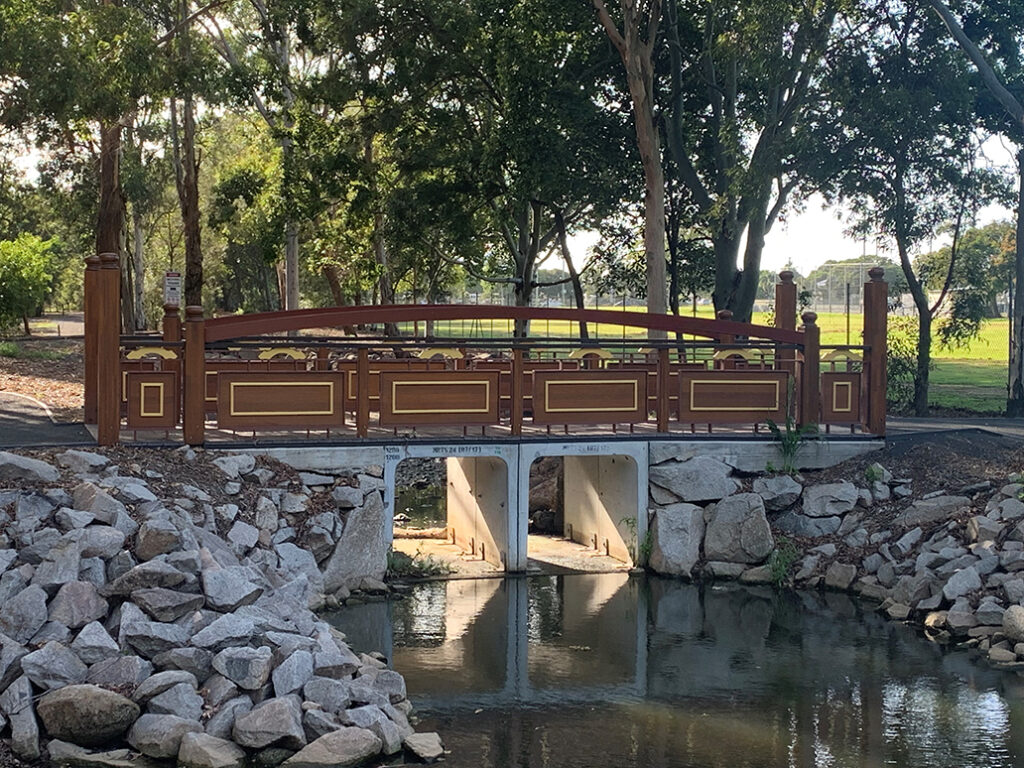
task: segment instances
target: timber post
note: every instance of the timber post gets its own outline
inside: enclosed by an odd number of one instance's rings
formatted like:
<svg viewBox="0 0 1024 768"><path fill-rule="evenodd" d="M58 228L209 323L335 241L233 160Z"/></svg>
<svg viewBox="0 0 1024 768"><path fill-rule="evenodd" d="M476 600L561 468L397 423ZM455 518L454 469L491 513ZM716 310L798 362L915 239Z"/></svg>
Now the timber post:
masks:
<svg viewBox="0 0 1024 768"><path fill-rule="evenodd" d="M870 281L864 284L863 344L868 347L866 358L868 363L867 370L868 403L866 425L867 432L884 437L886 430L887 381L887 336L888 284L884 280L884 268L875 267L869 270Z"/></svg>
<svg viewBox="0 0 1024 768"><path fill-rule="evenodd" d="M205 330L202 306L187 306L185 328L184 393L183 436L186 444L192 446L203 445L205 438L205 407L206 385L205 360Z"/></svg>
<svg viewBox="0 0 1024 768"><path fill-rule="evenodd" d="M116 445L120 434L121 382L120 363L120 259L118 254L106 252L99 255L100 268L93 284L98 287L92 306L97 318L95 334L96 338L96 409L97 443L102 446Z"/></svg>
<svg viewBox="0 0 1024 768"><path fill-rule="evenodd" d="M797 313L797 287L794 281L794 273L788 269L779 273L779 281L775 288L774 324L776 328L787 330L795 330Z"/></svg>
<svg viewBox="0 0 1024 768"><path fill-rule="evenodd" d="M356 412L356 426L357 436L363 438L368 436L370 409L370 382L369 355L367 349L362 348L358 350L357 361Z"/></svg>
<svg viewBox="0 0 1024 768"><path fill-rule="evenodd" d="M518 436L522 434L523 414L523 390L524 380L523 350L517 347L512 350L512 363L510 389L510 431L513 436Z"/></svg>
<svg viewBox="0 0 1024 768"><path fill-rule="evenodd" d="M670 358L670 350L666 347L658 348L657 357L657 373L656 377L657 385L656 411L657 431L666 434L669 430L671 369Z"/></svg>
<svg viewBox="0 0 1024 768"><path fill-rule="evenodd" d="M85 259L84 290L84 423L96 425L97 421L97 388L98 384L97 373L98 369L96 356L97 352L97 335L100 292L101 288L99 284L101 260L98 254L92 254Z"/></svg>
<svg viewBox="0 0 1024 768"><path fill-rule="evenodd" d="M177 345L182 339L182 325L179 306L173 304L165 304L163 308L164 312L161 325L163 342ZM176 357L172 360L163 360L162 367L167 370L172 370L175 374L175 423L177 423L181 413L182 401L182 365L183 349L175 348Z"/></svg>
<svg viewBox="0 0 1024 768"><path fill-rule="evenodd" d="M820 408L820 328L816 325L817 315L814 311L807 311L802 314L804 338L803 363L801 372L800 393L800 417L799 422L801 426L809 426L818 423Z"/></svg>

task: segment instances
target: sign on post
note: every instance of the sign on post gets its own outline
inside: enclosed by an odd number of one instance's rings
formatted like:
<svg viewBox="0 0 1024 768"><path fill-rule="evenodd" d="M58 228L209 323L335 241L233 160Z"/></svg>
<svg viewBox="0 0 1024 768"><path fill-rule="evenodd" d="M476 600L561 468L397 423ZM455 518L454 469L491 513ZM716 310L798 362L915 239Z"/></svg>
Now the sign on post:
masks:
<svg viewBox="0 0 1024 768"><path fill-rule="evenodd" d="M164 304L180 307L181 301L182 279L181 272L165 272L164 285Z"/></svg>

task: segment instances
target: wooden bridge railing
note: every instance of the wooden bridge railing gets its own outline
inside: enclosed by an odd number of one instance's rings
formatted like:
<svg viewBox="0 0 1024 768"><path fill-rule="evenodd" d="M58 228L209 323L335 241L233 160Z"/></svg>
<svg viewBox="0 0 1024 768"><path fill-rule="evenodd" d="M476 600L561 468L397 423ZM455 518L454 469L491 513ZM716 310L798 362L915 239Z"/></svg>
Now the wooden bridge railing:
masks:
<svg viewBox="0 0 1024 768"><path fill-rule="evenodd" d="M618 426L660 433L706 425L751 424L792 415L802 424L844 425L881 436L885 428L885 336L886 286L878 268L865 286L864 337L862 345L821 349L816 314L805 312L797 328L797 296L791 273L782 273L776 291L774 327L734 322L726 312L714 320L622 311L500 306L414 305L327 308L204 319L201 308L188 306L183 327L177 307L166 307L162 336L118 337L115 308L118 272L101 259L87 264L87 344L87 404L91 388L101 444L116 442L122 430L181 429L186 444L204 443L210 417L218 430L324 430L361 437L394 434L397 430L472 427L515 436L527 431ZM585 340L556 336L501 337L493 327L524 320L535 324L586 322L620 327L621 336ZM455 323L444 336L390 338L332 335L282 335L292 331L421 322ZM491 324L491 335L478 335L484 322Z"/></svg>

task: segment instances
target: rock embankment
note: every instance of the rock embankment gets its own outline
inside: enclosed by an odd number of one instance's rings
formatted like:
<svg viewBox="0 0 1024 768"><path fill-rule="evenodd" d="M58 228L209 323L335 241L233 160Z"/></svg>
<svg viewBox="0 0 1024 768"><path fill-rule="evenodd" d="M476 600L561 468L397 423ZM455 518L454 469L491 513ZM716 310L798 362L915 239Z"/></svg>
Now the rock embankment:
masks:
<svg viewBox="0 0 1024 768"><path fill-rule="evenodd" d="M162 454L170 459L119 466L102 454L74 451L32 457L0 452L0 728L16 754L28 760L47 755L57 763L124 766L145 764L145 758L174 761L192 768L232 768L249 763L294 768L358 765L377 756L398 755L433 761L442 751L436 734L414 734L404 680L377 654L355 654L340 633L311 611L326 600L383 576L383 554L353 544L382 510L379 476L355 473L345 485L332 476L295 477L295 472L249 456L198 456L187 450Z"/></svg>
<svg viewBox="0 0 1024 768"><path fill-rule="evenodd" d="M916 488L913 478L897 478L878 462L867 467L861 477L813 484L799 475L740 478L727 463L705 457L680 461L668 460L651 468L651 534L649 566L657 572L689 578L733 578L752 583L773 583L848 591L877 602L880 610L895 620L916 622L935 640L978 649L993 665L1024 669L1024 478L1013 476L1000 483L986 480L955 488Z"/></svg>

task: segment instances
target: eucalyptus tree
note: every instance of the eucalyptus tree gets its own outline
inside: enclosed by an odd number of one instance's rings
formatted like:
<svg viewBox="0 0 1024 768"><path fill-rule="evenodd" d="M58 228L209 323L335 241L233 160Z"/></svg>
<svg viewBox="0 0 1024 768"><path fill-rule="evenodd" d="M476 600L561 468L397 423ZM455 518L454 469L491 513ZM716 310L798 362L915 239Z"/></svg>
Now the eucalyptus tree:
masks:
<svg viewBox="0 0 1024 768"><path fill-rule="evenodd" d="M995 185L989 174L975 167L977 150L973 93L965 61L947 44L937 18L921 6L887 3L882 22L869 36L853 42L829 73L829 86L842 111L840 124L821 137L840 170L826 181L826 194L847 206L855 220L894 242L918 315L917 367L914 379L913 409L921 416L927 412L933 323L950 291L960 236L970 221L971 214ZM930 296L924 281L914 268L914 255L943 227L952 231L953 255L937 297Z"/></svg>

